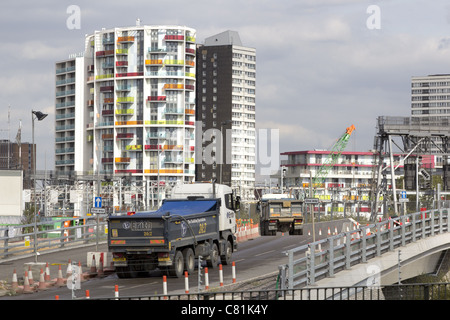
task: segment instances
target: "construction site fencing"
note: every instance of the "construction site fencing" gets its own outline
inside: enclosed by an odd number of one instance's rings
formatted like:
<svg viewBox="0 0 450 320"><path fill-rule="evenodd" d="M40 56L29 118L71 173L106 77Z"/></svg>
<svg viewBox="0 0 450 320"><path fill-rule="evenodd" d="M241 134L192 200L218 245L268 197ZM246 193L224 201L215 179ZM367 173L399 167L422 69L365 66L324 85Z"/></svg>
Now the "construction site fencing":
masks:
<svg viewBox="0 0 450 320"><path fill-rule="evenodd" d="M380 286L363 286L341 287L326 288L322 287L295 289L291 290L287 289L259 290L218 292L205 292L176 294L164 295L166 294L143 296L122 296L119 289L110 297L95 297L89 296L90 299L97 300L159 300L163 301L167 300L171 301L175 300L186 301L203 301L207 300L222 301L244 301L265 300L371 300L450 300L450 283L423 283L421 284L400 284Z"/></svg>
<svg viewBox="0 0 450 320"><path fill-rule="evenodd" d="M38 222L29 224L13 225L0 227L0 261L9 258L18 258L27 256L50 250L57 250L62 248L80 244L94 244L107 239L107 226L106 215L100 215L80 218L59 217L61 218L45 218Z"/></svg>
<svg viewBox="0 0 450 320"><path fill-rule="evenodd" d="M396 248L421 239L448 232L448 211L441 209L424 211L389 219L357 228L305 245L297 247L287 251L288 263L279 266L280 289L292 289L305 286L315 285L318 280L328 277L332 277L340 271L348 269L359 263L364 263L373 258L378 257L387 252L391 252Z"/></svg>

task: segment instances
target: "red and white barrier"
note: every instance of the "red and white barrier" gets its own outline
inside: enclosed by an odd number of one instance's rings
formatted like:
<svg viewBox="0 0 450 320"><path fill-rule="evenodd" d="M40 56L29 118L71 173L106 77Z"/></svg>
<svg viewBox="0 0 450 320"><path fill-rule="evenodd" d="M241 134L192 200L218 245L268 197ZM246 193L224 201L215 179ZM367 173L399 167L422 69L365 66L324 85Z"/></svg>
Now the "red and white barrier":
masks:
<svg viewBox="0 0 450 320"><path fill-rule="evenodd" d="M247 240L252 239L259 237L259 225L257 224L253 224L249 225L246 225L238 227L237 228L236 237L238 242L242 242Z"/></svg>

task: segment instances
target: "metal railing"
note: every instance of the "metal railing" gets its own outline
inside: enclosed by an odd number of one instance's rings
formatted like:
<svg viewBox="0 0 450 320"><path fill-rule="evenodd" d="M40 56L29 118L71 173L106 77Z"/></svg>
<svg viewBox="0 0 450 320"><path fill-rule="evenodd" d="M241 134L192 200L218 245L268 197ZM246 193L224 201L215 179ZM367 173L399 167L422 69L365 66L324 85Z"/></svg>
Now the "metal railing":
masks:
<svg viewBox="0 0 450 320"><path fill-rule="evenodd" d="M109 297L90 297L90 299L97 300L162 300L201 301L209 300L220 301L230 300L239 301L270 300L371 300L450 300L450 283L426 283L424 284L404 284L380 286L361 286L325 288L326 287L295 289L291 290L287 289L260 290L240 291L214 292L186 293L181 294L137 296L122 296L119 294Z"/></svg>
<svg viewBox="0 0 450 320"><path fill-rule="evenodd" d="M106 216L99 215L80 218L63 217L59 218L47 218L34 224L12 225L4 227L0 227L0 261L9 258L19 258L32 255L49 250L57 250L66 247L84 244L94 244L106 240L107 236L105 232L107 223Z"/></svg>
<svg viewBox="0 0 450 320"><path fill-rule="evenodd" d="M337 272L348 269L359 263L364 263L373 258L378 257L387 252L391 252L396 248L432 236L448 232L448 210L441 209L420 212L393 218L370 225L362 226L358 229L352 230L286 251L288 258L288 263L279 266L280 284L280 289L293 289L299 287L313 285L319 280L328 277L333 277Z"/></svg>

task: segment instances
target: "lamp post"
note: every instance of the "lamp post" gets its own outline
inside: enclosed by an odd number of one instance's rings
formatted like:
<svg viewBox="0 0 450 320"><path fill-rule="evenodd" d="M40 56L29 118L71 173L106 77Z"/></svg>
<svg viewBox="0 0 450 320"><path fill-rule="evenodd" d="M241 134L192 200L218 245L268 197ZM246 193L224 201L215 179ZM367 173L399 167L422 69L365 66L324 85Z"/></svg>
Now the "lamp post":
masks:
<svg viewBox="0 0 450 320"><path fill-rule="evenodd" d="M224 159L224 155L223 157L224 151L224 142L223 127L228 124L232 123L232 120L226 120L221 122L221 133L220 131L221 137L221 150L220 175L220 184L222 184L223 167ZM231 182L230 180L230 184L231 186ZM225 136L226 138L226 135ZM226 157L225 158L226 160Z"/></svg>
<svg viewBox="0 0 450 320"><path fill-rule="evenodd" d="M39 121L43 120L49 114L45 114L39 111L33 111L32 109L32 135L33 157L33 174L34 186L33 190L34 200L34 244L35 262L37 262L37 226L36 205L36 148L34 138L34 122L35 118Z"/></svg>

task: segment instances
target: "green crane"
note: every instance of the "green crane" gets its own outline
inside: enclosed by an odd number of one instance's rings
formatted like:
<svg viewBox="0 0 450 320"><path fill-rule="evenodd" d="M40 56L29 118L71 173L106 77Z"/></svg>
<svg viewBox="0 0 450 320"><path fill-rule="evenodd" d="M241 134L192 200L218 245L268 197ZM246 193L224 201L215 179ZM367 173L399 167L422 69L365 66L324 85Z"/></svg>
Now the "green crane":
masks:
<svg viewBox="0 0 450 320"><path fill-rule="evenodd" d="M330 153L324 161L322 165L317 172L313 180L312 186L314 189L314 194L317 187L323 184L329 172L334 165L338 159L340 155L346 147L350 137L355 128L354 124L347 128L345 132L337 141L332 147Z"/></svg>

